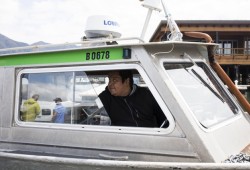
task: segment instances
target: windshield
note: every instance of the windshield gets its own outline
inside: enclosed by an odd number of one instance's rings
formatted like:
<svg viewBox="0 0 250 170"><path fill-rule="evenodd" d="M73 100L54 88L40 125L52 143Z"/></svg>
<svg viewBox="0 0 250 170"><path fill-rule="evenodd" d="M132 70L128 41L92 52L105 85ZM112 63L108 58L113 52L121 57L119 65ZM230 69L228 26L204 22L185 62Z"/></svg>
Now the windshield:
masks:
<svg viewBox="0 0 250 170"><path fill-rule="evenodd" d="M230 99L224 90L219 84L207 67L204 63L195 63L189 62L191 63L164 63L164 67L167 73L188 105L195 116L201 124L203 126L207 128L232 117L238 112L237 108Z"/></svg>

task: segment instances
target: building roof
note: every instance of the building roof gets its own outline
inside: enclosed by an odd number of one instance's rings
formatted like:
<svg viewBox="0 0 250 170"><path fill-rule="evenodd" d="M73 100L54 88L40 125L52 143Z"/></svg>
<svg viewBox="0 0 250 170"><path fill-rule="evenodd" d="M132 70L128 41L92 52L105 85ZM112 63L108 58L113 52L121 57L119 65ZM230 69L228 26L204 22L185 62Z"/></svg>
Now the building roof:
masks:
<svg viewBox="0 0 250 170"><path fill-rule="evenodd" d="M233 32L250 33L250 20L178 20L174 21L176 22L181 32L195 31L202 32ZM165 33L169 31L167 25L167 20L161 20L157 28L153 34L150 40L151 41L159 41L159 40Z"/></svg>
<svg viewBox="0 0 250 170"><path fill-rule="evenodd" d="M176 20L176 23L179 24L200 24L215 25L223 25L221 24L226 25L246 25L250 26L250 20ZM162 23L166 22L166 20L162 20Z"/></svg>

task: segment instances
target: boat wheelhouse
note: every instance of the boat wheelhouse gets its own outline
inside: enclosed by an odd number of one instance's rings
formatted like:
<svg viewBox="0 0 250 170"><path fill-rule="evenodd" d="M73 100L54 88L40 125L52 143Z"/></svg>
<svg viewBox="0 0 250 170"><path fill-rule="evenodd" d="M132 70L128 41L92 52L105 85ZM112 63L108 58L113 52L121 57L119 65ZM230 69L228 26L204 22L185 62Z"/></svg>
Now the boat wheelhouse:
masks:
<svg viewBox="0 0 250 170"><path fill-rule="evenodd" d="M247 151L250 139L250 126L247 108L242 108L221 80L214 68L218 67L213 57L213 52L218 44L211 43L191 42L179 41L173 37L173 41L156 42L146 43L139 39L130 39L130 43L119 43L127 39L119 38L90 41L84 41L77 43L0 50L0 86L1 96L0 115L1 119L0 126L0 162L4 162L3 168L8 169L28 168L45 169L52 169L56 168L65 169L71 168L80 169L91 169L95 168L104 169L154 169L158 168L173 169L177 168L188 169L234 168L243 169L250 166L247 164L239 164L231 165L219 164L231 156L243 152L249 154ZM109 115L105 110L101 101L98 96L105 88L108 82L107 76L109 72L115 70L132 70L134 82L138 85L149 89L168 121L168 125L163 124L155 128L141 127L111 126ZM40 97L38 101L41 111L34 121L26 121L22 120L23 103L34 94L39 94ZM51 122L53 111L55 105L53 99L60 96L67 111L64 123L55 123ZM93 47L88 44L95 44ZM105 45L108 41L110 45Z"/></svg>

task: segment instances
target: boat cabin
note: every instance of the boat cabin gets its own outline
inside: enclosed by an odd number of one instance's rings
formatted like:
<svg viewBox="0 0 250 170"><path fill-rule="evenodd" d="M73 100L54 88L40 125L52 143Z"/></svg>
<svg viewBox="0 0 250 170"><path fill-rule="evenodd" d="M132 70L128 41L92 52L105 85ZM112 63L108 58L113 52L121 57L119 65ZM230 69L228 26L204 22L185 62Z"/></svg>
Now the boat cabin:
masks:
<svg viewBox="0 0 250 170"><path fill-rule="evenodd" d="M250 143L250 127L248 111L243 108L229 91L220 78L214 67L212 51L218 44L202 42L168 41L144 43L140 38L134 39L113 38L109 39L82 41L78 43L17 48L0 50L0 155L0 162L5 161L4 168L23 167L28 167L31 162L34 167L41 168L54 164L58 167L66 169L74 165L80 165L97 168L106 166L120 167L127 162L138 167L142 162L175 163L187 162L192 163L221 163L230 156L239 153ZM159 106L166 119L161 125L153 127L133 126L119 126L113 125L108 113L99 97L100 93L104 91L109 82L108 73L115 70L132 70L134 83L138 86L148 89ZM40 107L39 113L33 121L22 118L25 111L24 103L35 94L39 95L38 103ZM53 123L52 117L56 105L54 99L58 97L62 99L62 104L66 109L64 123ZM143 98L141 102L142 107L146 107ZM128 112L127 116L134 116Z"/></svg>

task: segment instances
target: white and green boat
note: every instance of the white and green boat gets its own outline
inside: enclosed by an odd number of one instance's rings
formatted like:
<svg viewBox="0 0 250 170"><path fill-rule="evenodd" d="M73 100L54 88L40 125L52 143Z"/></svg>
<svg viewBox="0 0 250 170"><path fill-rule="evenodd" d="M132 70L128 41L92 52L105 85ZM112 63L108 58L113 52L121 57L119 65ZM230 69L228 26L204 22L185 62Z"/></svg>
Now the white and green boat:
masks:
<svg viewBox="0 0 250 170"><path fill-rule="evenodd" d="M116 169L250 169L250 163L223 163L233 155L242 155L248 158L250 139L249 104L246 104L239 91L230 84L222 70L214 59L213 53L218 45L210 42L186 42L182 41L182 35L172 18L167 15L171 33L169 41L159 42L145 42L140 38L119 38L119 34L112 29L100 32L89 29L87 39L77 43L24 47L0 50L0 169L103 169L107 170ZM149 89L167 118L169 125L164 124L154 128L138 127L110 126L110 119L97 95L105 89L107 82L107 73L112 70L126 70L128 69L133 71L134 80L138 86L143 86ZM40 97L38 101L41 111L34 121L22 121L22 104L34 94L39 94ZM65 117L65 123L60 124L51 122L53 111L55 104L52 100L56 97L61 97L67 110ZM158 8L154 5L157 1L144 1L144 6L149 8L149 13ZM187 35L202 37L209 41L209 36L199 33L190 33ZM90 35L100 34L111 38L94 39ZM110 22L109 27L116 27L115 21L105 19Z"/></svg>

